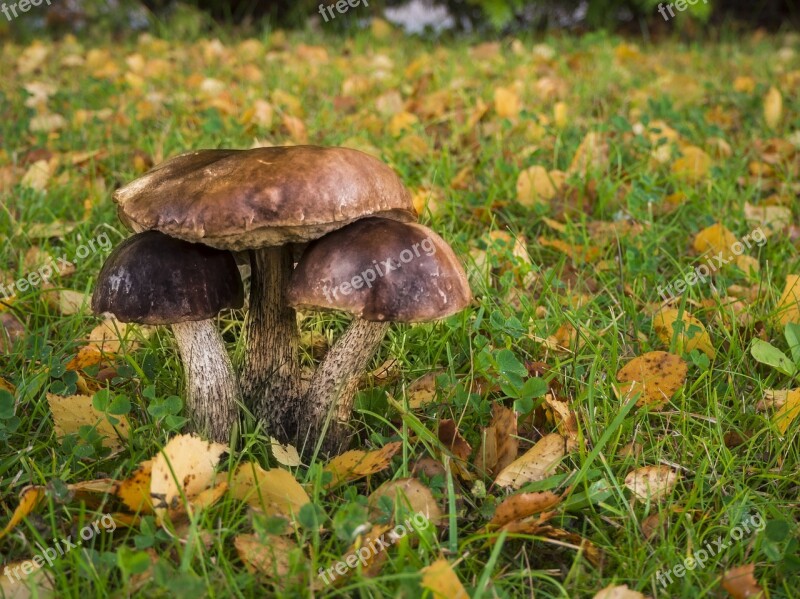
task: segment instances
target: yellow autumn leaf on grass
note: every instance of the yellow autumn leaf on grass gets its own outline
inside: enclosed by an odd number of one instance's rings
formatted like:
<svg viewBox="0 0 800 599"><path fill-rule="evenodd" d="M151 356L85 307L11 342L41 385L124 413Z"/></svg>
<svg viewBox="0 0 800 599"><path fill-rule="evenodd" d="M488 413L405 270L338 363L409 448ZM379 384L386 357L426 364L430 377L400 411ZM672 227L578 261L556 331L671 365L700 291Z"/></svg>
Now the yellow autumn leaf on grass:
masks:
<svg viewBox="0 0 800 599"><path fill-rule="evenodd" d="M523 493L510 496L497 506L495 513L492 519L489 523L490 526L500 527L513 521L519 520L551 509L561 503L562 497L550 491Z"/></svg>
<svg viewBox="0 0 800 599"><path fill-rule="evenodd" d="M503 487L507 486L516 489L529 482L541 480L550 475L558 465L565 454L565 448L566 440L560 434L552 433L543 437L528 451L499 472L495 480L496 484Z"/></svg>
<svg viewBox="0 0 800 599"><path fill-rule="evenodd" d="M563 183L563 178L558 175L551 177L546 168L540 165L534 165L519 173L516 186L517 194L517 200L521 205L530 207L540 203L548 201L554 198Z"/></svg>
<svg viewBox="0 0 800 599"><path fill-rule="evenodd" d="M31 513L35 510L39 503L45 496L45 491L44 487L37 486L35 487L28 487L22 490L20 494L19 503L6 526L0 532L0 540L10 532Z"/></svg>
<svg viewBox="0 0 800 599"><path fill-rule="evenodd" d="M117 451L124 446L123 440L127 439L131 427L126 416L113 416L119 422L113 425L104 413L94 408L92 397L87 395L75 395L65 397L49 393L46 396L54 420L56 436L59 440L68 434L77 433L82 426L95 426L98 433L103 437L102 445Z"/></svg>
<svg viewBox="0 0 800 599"><path fill-rule="evenodd" d="M701 181L706 178L710 170L712 163L711 157L701 149L695 146L687 146L682 149L682 156L675 161L672 166L672 172L680 178L692 183L696 183Z"/></svg>
<svg viewBox="0 0 800 599"><path fill-rule="evenodd" d="M325 486L330 489L342 483L352 481L381 471L387 468L391 462L391 458L399 451L402 446L401 442L392 442L378 450L368 452L360 450L351 450L333 458L325 465L324 471L332 473L334 478Z"/></svg>
<svg viewBox="0 0 800 599"><path fill-rule="evenodd" d="M149 459L141 463L129 478L118 482L114 490L114 494L119 498L128 510L134 513L153 514L153 508L150 493L152 474L153 459Z"/></svg>
<svg viewBox="0 0 800 599"><path fill-rule="evenodd" d="M295 542L288 538L275 535L269 535L263 540L252 534L244 534L234 537L234 546L240 558L248 570L278 584L279 589L283 587L283 580L291 571L290 554L299 547Z"/></svg>
<svg viewBox="0 0 800 599"><path fill-rule="evenodd" d="M425 589L430 591L434 599L468 599L469 596L449 563L446 559L441 558L432 564L422 569L422 579L419 584Z"/></svg>
<svg viewBox="0 0 800 599"><path fill-rule="evenodd" d="M688 370L686 362L676 355L661 351L647 353L633 359L617 372L617 379L621 384L614 388L622 398L627 398L639 394L637 406L647 405L654 408L658 408L666 404L675 393L682 387L685 382Z"/></svg>
<svg viewBox="0 0 800 599"><path fill-rule="evenodd" d="M774 415L773 420L781 434L785 434L791 424L800 414L800 389L794 389L787 392L786 396L786 400Z"/></svg>
<svg viewBox="0 0 800 599"><path fill-rule="evenodd" d="M289 518L298 514L303 505L310 503L310 499L304 489L291 473L285 470L278 468L266 470L254 462L247 462L238 466L233 475L230 487L231 496L239 500L243 501L267 514Z"/></svg>
<svg viewBox="0 0 800 599"><path fill-rule="evenodd" d="M552 248L560 252L565 254L572 259L574 263L593 262L601 255L601 250L596 247L573 244L557 239L549 239L542 236L537 239L538 243L543 246Z"/></svg>
<svg viewBox="0 0 800 599"><path fill-rule="evenodd" d="M702 322L685 310L681 312L676 308L667 307L660 310L653 319L653 324L656 334L662 342L669 346L676 335L677 350L679 353L690 352L695 349L702 351L711 359L715 357L716 351L712 344L709 334Z"/></svg>
<svg viewBox="0 0 800 599"><path fill-rule="evenodd" d="M778 127L783 115L783 100L781 92L777 88L773 86L769 90L764 99L764 107L763 105L764 118L767 126L773 129Z"/></svg>
<svg viewBox="0 0 800 599"><path fill-rule="evenodd" d="M503 118L514 119L518 116L521 109L521 102L515 90L511 88L499 87L494 90L494 107L499 117Z"/></svg>
<svg viewBox="0 0 800 599"><path fill-rule="evenodd" d="M625 486L632 491L635 496L644 501L659 501L669 495L671 491L680 478L680 475L667 466L661 465L657 466L648 466L631 471L625 478Z"/></svg>
<svg viewBox="0 0 800 599"><path fill-rule="evenodd" d="M408 508L412 514L423 514L428 521L435 526L439 524L443 516L442 511L429 488L417 478L407 478L385 482L368 497L368 502L371 507L377 509L380 499L387 496L393 503Z"/></svg>
<svg viewBox="0 0 800 599"><path fill-rule="evenodd" d="M786 283L784 291L777 304L776 309L781 324L785 325L790 322L800 324L800 275L789 274L786 278Z"/></svg>
<svg viewBox="0 0 800 599"><path fill-rule="evenodd" d="M717 223L698 232L694 238L693 245L695 251L702 255L709 253L713 257L719 255L725 260L730 260L733 256L732 247L737 241L736 236L722 224ZM714 266L720 266L718 263Z"/></svg>
<svg viewBox="0 0 800 599"><path fill-rule="evenodd" d="M567 170L568 174L576 173L582 176L584 176L588 170L595 170L599 172L607 170L609 163L609 148L601 133L595 132L589 132L585 137L577 149Z"/></svg>
<svg viewBox="0 0 800 599"><path fill-rule="evenodd" d="M215 481L215 469L221 457L228 449L225 445L206 441L193 434L183 434L172 438L153 460L151 477L150 496L156 516L161 520L167 515L174 519L190 507L191 503L211 488Z"/></svg>
<svg viewBox="0 0 800 599"><path fill-rule="evenodd" d="M593 599L646 599L645 596L637 591L632 590L626 585L621 585L617 586L609 586L603 589L594 595Z"/></svg>

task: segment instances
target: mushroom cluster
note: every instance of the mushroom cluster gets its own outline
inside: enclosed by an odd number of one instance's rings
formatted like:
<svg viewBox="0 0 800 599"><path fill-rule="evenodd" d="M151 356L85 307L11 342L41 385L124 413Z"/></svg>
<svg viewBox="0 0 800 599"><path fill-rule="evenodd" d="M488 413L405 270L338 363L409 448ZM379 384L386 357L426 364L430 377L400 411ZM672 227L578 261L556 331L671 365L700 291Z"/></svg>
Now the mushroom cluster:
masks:
<svg viewBox="0 0 800 599"><path fill-rule="evenodd" d="M121 221L138 234L110 255L97 286L94 311L108 311L134 322L172 325L187 374L187 403L196 427L222 441L232 426L231 409L241 395L244 405L268 425L269 433L286 442L313 441L330 423L329 449L343 445L358 378L379 346L389 322L416 322L440 318L465 308L471 297L464 271L446 243L432 231L417 223L410 194L393 170L376 158L352 149L309 146L292 146L234 150L199 150L170 159L114 193ZM208 386L196 382L209 376L206 354L200 359L194 352L204 348L215 353L222 347L210 311L236 306L235 289L229 287L230 298L211 284L215 276L236 287L229 279L235 264L232 252L248 252L251 266L249 305L245 326L244 354L238 378ZM300 307L343 310L354 314L353 324L323 359L307 390L301 386L296 308ZM126 312L139 289L165 295L163 315L151 294L149 311L133 314ZM187 309L197 300L184 286L195 293L208 293L207 304L190 317ZM219 371L231 369L226 355L214 361ZM186 308L174 322L169 306ZM414 260L403 263L402 255L416 249ZM217 262L203 270L201 255ZM198 345L196 338L209 339L214 328L215 341ZM163 254L156 258L158 243L165 243ZM139 266L139 253L152 264ZM154 275L161 261L168 265ZM298 263L294 259L305 248Z"/></svg>

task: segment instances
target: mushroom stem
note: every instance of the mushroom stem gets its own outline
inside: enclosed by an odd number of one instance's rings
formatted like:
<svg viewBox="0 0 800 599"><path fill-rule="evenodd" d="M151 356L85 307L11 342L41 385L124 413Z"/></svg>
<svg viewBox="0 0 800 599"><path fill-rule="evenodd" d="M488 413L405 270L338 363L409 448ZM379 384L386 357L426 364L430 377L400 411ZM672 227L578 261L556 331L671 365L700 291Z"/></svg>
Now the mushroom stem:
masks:
<svg viewBox="0 0 800 599"><path fill-rule="evenodd" d="M251 251L252 272L249 310L247 315L245 355L242 370L241 383L245 404L257 418L267 423L271 434L285 443L294 438L298 427L299 410L301 402L299 367L299 336L295 310L286 303L286 294L293 267L292 246L270 247Z"/></svg>
<svg viewBox="0 0 800 599"><path fill-rule="evenodd" d="M376 322L355 318L345 332L330 349L312 377L305 400L305 404L311 412L311 421L309 429L309 442L314 443L329 422L326 436L322 446L323 453L334 455L345 449L350 437L349 423L358 386L361 376L367 369L370 359L375 355L389 327L389 322ZM302 445L303 438L297 441Z"/></svg>
<svg viewBox="0 0 800 599"><path fill-rule="evenodd" d="M172 324L172 329L185 370L187 411L190 418L192 429L207 435L209 439L219 442L228 443L230 439L232 428L237 419L238 405L241 401L240 393L235 374L222 339L213 320L203 320Z"/></svg>

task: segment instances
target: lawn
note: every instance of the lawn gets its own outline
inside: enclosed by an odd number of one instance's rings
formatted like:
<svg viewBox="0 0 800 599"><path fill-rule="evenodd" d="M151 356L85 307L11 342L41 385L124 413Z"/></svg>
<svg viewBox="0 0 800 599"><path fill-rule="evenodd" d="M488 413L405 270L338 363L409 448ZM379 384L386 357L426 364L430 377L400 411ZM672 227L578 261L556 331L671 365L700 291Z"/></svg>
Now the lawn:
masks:
<svg viewBox="0 0 800 599"><path fill-rule="evenodd" d="M1 587L5 596L108 597L329 597L592 597L607 587L628 586L600 597L693 597L798 596L800 440L800 289L800 35L723 34L714 42L624 40L607 34L435 42L406 36L377 19L363 32L282 32L151 33L121 39L67 38L3 44L0 86L0 317L0 531ZM389 163L413 194L421 221L447 240L466 265L474 298L468 309L433 324L393 325L362 383L354 416L353 451L337 462L270 443L269 430L246 413L228 451L182 436L183 369L168 327L104 326L87 302L108 251L131 234L120 221L110 194L160 162L190 149L306 144L357 148ZM346 315L302 313L302 364L310 370L348 323ZM146 496L169 467L193 472L206 483L172 495L170 509L153 508ZM234 364L243 359L242 311L228 311L218 321ZM54 555L69 539L82 545ZM405 521L405 534L387 532Z"/></svg>

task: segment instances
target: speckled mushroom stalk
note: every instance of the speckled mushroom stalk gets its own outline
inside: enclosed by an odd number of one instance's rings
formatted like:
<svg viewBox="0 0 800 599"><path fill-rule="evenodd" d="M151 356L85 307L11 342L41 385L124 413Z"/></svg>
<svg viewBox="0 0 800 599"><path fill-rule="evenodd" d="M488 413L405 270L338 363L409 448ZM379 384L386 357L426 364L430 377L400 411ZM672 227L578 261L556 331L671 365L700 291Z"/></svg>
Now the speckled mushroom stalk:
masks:
<svg viewBox="0 0 800 599"><path fill-rule="evenodd" d="M153 230L133 236L118 246L107 258L98 277L92 299L92 309L96 314L111 313L120 321L154 325L171 325L184 368L186 406L191 428L215 441L227 443L237 419L241 396L236 376L216 324L216 316L223 309L242 307L243 301L243 287L234 258L230 252L177 240Z"/></svg>
<svg viewBox="0 0 800 599"><path fill-rule="evenodd" d="M355 316L346 331L326 355L313 376L304 400L305 411L313 416L308 426L310 440L315 441L327 430L321 450L331 456L345 450L352 436L349 424L359 381L378 349L391 322L422 322L442 318L460 311L470 303L471 294L465 272L449 245L433 231L421 225L405 223L379 218L363 219L327 235L308 246L294 272L289 290L289 302L296 307L345 310Z"/></svg>

